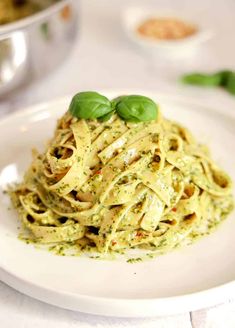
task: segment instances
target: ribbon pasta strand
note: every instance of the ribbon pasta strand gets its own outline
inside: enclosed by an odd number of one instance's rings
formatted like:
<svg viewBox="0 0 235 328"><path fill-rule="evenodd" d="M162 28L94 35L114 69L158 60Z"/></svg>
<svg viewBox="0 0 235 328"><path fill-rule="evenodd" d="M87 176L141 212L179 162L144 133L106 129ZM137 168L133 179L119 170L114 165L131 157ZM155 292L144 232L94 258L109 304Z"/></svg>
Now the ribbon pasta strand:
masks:
<svg viewBox="0 0 235 328"><path fill-rule="evenodd" d="M102 253L137 248L166 252L199 236L205 235L228 215L233 208L232 187L231 179L212 160L206 147L198 144L188 130L174 122L169 121L160 115L156 121L140 123L128 123L115 116L106 122L78 120L68 112L59 120L54 136L44 153L35 155L32 163L25 175L23 182L10 191L11 196L25 228L30 232L33 239L43 244L74 243L88 245Z"/></svg>

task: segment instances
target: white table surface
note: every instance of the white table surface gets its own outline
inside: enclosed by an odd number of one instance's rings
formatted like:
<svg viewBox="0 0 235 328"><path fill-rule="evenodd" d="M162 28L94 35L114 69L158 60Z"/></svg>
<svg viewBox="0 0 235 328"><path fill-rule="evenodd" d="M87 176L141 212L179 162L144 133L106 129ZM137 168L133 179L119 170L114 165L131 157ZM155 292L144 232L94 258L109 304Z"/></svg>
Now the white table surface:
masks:
<svg viewBox="0 0 235 328"><path fill-rule="evenodd" d="M153 90L157 92L192 97L211 106L222 106L229 111L235 110L235 98L221 90L199 89L180 85L177 81L178 76L184 72L195 70L213 70L227 68L235 68L235 0L150 0L146 1L136 0L78 0L78 6L81 13L80 18L79 36L72 52L66 62L54 73L17 94L0 100L0 116L36 103L48 100L68 94L73 94L80 90L108 89L112 88L121 89ZM206 309L171 317L144 319L121 319L100 317L78 313L57 308L32 299L17 292L0 282L0 327L9 328L48 327L53 328L82 327L114 327L203 328L235 328L235 302L230 300L226 303L210 309ZM206 20L214 29L216 37L200 49L194 56L181 60L169 62L140 52L128 42L120 23L120 12L129 5L144 3L153 6L158 10L170 8L182 12L187 12L201 20Z"/></svg>

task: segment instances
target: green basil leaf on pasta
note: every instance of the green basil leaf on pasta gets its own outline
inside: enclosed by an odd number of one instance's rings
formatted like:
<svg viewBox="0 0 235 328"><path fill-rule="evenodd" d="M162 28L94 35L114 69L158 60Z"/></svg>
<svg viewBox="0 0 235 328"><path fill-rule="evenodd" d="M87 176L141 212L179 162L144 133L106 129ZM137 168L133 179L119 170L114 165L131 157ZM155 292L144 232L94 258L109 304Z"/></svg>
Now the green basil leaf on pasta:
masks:
<svg viewBox="0 0 235 328"><path fill-rule="evenodd" d="M119 102L125 97L127 96L120 96L115 98L111 101L111 105L114 110L116 110L116 108Z"/></svg>
<svg viewBox="0 0 235 328"><path fill-rule="evenodd" d="M99 118L109 113L113 110L111 106L111 102L104 96L96 92L90 91L86 91L88 92L81 92L75 95L72 100L70 105L69 108L70 113L75 117L81 118L84 119L94 119Z"/></svg>
<svg viewBox="0 0 235 328"><path fill-rule="evenodd" d="M100 117L99 118L100 123L101 122L105 122L109 120L111 118L115 111L114 110L110 112Z"/></svg>
<svg viewBox="0 0 235 328"><path fill-rule="evenodd" d="M154 101L147 97L138 95L131 95L129 96L123 96L117 104L116 109L117 113L123 120L131 122L143 122L155 120L157 119L158 109L158 108Z"/></svg>

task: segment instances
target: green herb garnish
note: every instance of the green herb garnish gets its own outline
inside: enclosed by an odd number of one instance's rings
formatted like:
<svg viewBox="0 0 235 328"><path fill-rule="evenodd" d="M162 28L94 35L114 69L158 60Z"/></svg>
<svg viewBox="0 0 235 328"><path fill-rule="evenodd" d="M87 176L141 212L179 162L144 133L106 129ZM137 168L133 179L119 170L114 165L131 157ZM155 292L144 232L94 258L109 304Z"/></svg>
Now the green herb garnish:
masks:
<svg viewBox="0 0 235 328"><path fill-rule="evenodd" d="M144 96L138 95L121 96L110 101L104 96L96 92L88 91L90 92L83 92L76 94L73 98L69 107L69 110L72 115L79 118L88 119L98 119L101 121L108 121L115 112L122 119L126 121L133 122L144 122L154 120L156 120L158 112L158 107L151 99Z"/></svg>
<svg viewBox="0 0 235 328"><path fill-rule="evenodd" d="M222 70L224 71L219 71L215 73L211 74L196 73L188 74L184 75L181 79L183 83L195 85L200 86L205 86L214 87L212 86L222 87L230 93L234 95L235 95L235 72L234 72L230 70Z"/></svg>
<svg viewBox="0 0 235 328"><path fill-rule="evenodd" d="M157 116L157 110L158 112L157 106L151 99L144 96L136 95L132 95L128 96L123 96L117 104L116 108L117 112L117 113L123 120L133 122L143 122L147 121L156 120Z"/></svg>
<svg viewBox="0 0 235 328"><path fill-rule="evenodd" d="M90 91L86 92L81 92L75 95L73 98L69 107L69 110L72 115L79 118L88 119L93 119L100 118L109 113L113 110L111 103L106 97L96 92Z"/></svg>
<svg viewBox="0 0 235 328"><path fill-rule="evenodd" d="M226 87L227 91L232 94L235 95L235 72L230 72L230 73L227 80Z"/></svg>
<svg viewBox="0 0 235 328"><path fill-rule="evenodd" d="M129 263L134 264L132 263L137 263L142 261L142 258L130 258L125 262Z"/></svg>
<svg viewBox="0 0 235 328"><path fill-rule="evenodd" d="M219 86L221 82L221 76L218 74L214 74L210 75L199 73L194 73L186 75L185 74L182 78L182 81L187 84L197 85L202 86Z"/></svg>
<svg viewBox="0 0 235 328"><path fill-rule="evenodd" d="M111 103L114 110L116 109L117 105L122 99L123 98L126 96L120 96L118 97L117 97L113 99L112 99Z"/></svg>
<svg viewBox="0 0 235 328"><path fill-rule="evenodd" d="M108 113L103 116L102 115L99 119L99 121L103 122L107 121L111 118L115 111L114 109L113 111L112 111Z"/></svg>

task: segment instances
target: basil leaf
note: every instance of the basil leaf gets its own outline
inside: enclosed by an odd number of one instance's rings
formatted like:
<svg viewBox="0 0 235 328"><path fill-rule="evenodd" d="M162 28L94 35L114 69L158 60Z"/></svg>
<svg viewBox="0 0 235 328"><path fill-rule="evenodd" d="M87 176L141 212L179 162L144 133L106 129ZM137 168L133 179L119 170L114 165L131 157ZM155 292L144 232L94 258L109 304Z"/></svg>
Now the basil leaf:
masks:
<svg viewBox="0 0 235 328"><path fill-rule="evenodd" d="M221 82L221 79L222 75L220 74L214 74L210 75L199 73L191 73L193 74L188 74L183 76L182 78L182 82L188 84L203 86L219 86Z"/></svg>
<svg viewBox="0 0 235 328"><path fill-rule="evenodd" d="M216 74L220 76L220 86L226 86L228 82L228 80L231 74L233 74L233 72L229 70L222 70L224 71L220 71L216 73Z"/></svg>
<svg viewBox="0 0 235 328"><path fill-rule="evenodd" d="M235 95L235 72L230 72L227 82L227 84L225 86L226 90L230 93L234 95Z"/></svg>
<svg viewBox="0 0 235 328"><path fill-rule="evenodd" d="M115 98L111 101L112 108L115 110L116 110L117 105L121 100L123 97L126 97L124 96L119 96Z"/></svg>
<svg viewBox="0 0 235 328"><path fill-rule="evenodd" d="M107 114L113 110L111 106L111 102L104 96L96 92L89 91L87 92L81 92L75 95L72 100L69 107L69 112L74 116L79 118L88 119L95 119L103 116Z"/></svg>
<svg viewBox="0 0 235 328"><path fill-rule="evenodd" d="M235 72L234 72L230 70L222 70L224 71L219 71L216 73L209 75L198 73L189 74L182 77L182 81L185 83L190 84L202 86L220 86L224 88L230 93L234 95L235 95Z"/></svg>
<svg viewBox="0 0 235 328"><path fill-rule="evenodd" d="M108 121L112 116L114 114L115 110L114 110L110 112L100 117L99 116L99 121L104 122Z"/></svg>
<svg viewBox="0 0 235 328"><path fill-rule="evenodd" d="M143 96L137 95L131 95L129 96L123 96L118 103L117 102L116 109L117 113L123 120L133 122L143 122L147 121L156 120L157 117L158 111L157 105L149 98Z"/></svg>

